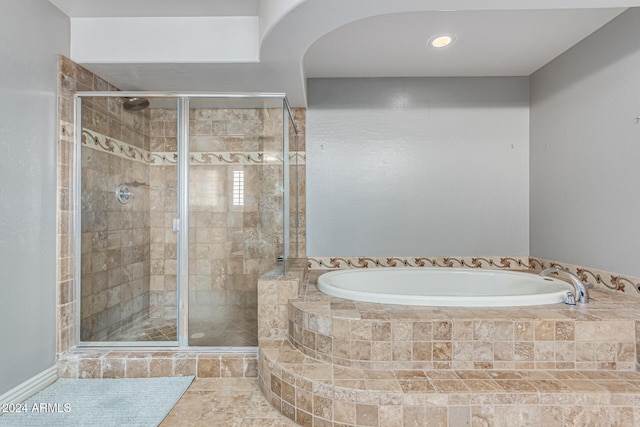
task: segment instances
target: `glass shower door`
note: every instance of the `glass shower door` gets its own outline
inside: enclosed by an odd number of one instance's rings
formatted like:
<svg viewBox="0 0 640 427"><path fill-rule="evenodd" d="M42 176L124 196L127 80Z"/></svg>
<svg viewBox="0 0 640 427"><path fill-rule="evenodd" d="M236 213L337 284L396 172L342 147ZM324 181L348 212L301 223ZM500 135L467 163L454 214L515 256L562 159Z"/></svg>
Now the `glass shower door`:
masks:
<svg viewBox="0 0 640 427"><path fill-rule="evenodd" d="M259 276L272 269L278 260L284 261L289 251L289 220L290 214L288 179L288 143L295 138L284 98L278 94L199 95L123 92L78 92L76 96L76 137L75 256L76 291L79 296L79 345L84 346L126 346L130 345L240 347L257 345L257 283Z"/></svg>
<svg viewBox="0 0 640 427"><path fill-rule="evenodd" d="M189 103L189 148L190 154L189 177L189 299L188 344L192 346L257 346L257 278L273 267L277 258L284 255L283 210L283 99L252 99L192 98Z"/></svg>
<svg viewBox="0 0 640 427"><path fill-rule="evenodd" d="M113 95L82 96L78 101L77 120L82 123L80 143L78 149L80 234L80 286L81 310L80 343L117 345L131 342L177 344L177 308L176 304L177 268L176 234L172 231L172 219L177 217L177 100L173 98L150 98L147 103Z"/></svg>

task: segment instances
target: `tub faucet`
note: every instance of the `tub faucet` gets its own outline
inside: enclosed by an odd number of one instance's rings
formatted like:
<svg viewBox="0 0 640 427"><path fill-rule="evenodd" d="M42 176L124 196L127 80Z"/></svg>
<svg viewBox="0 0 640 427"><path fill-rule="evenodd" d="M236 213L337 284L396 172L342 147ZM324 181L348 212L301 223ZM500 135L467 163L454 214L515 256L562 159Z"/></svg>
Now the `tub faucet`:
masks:
<svg viewBox="0 0 640 427"><path fill-rule="evenodd" d="M594 286L590 284L585 284L580 280L578 276L571 272L567 270L556 267L552 267L546 269L539 273L540 277L544 277L552 273L562 273L568 276L574 286L575 290L575 298L576 302L585 303L589 303L589 296L588 289Z"/></svg>

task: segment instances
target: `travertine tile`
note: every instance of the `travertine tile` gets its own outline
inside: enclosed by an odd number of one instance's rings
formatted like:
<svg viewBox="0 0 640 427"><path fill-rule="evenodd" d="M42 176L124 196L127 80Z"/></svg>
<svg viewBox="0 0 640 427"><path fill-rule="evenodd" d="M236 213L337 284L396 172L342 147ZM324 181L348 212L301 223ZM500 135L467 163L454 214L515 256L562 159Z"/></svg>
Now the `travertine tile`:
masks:
<svg viewBox="0 0 640 427"><path fill-rule="evenodd" d="M463 310L447 307L420 307L378 306L372 303L355 303L326 296L318 291L312 283L303 285L305 299L292 301L296 313L319 313L311 318L319 318L321 306L323 317L332 317L334 341L330 350L326 344L318 352L318 342L307 336L306 343L304 329L297 325L299 315L288 318L292 325L292 341L305 354L342 365L380 369L395 363L409 362L407 366L428 369L472 368L479 369L579 369L624 370L633 369L632 355L637 353L633 341L623 342L601 338L595 341L585 340L585 323L599 323L598 330L606 331L620 327L626 332L616 334L626 338L630 330L634 334L634 322L609 320L605 315L608 309L598 307L595 298L589 310L600 315L588 320L584 315L578 325L566 315L573 312L565 306L527 307L526 311L509 308L478 308ZM499 320L501 311L507 316L527 317L533 320ZM384 329L388 323L391 328L390 347L379 343L390 336ZM375 318L384 317L384 322L368 320L375 313ZM370 333L372 343L370 360L368 341ZM350 320L340 318L348 310ZM426 357L430 345L432 358ZM477 320L462 320L456 317L471 318ZM606 329L601 324L612 322Z"/></svg>
<svg viewBox="0 0 640 427"><path fill-rule="evenodd" d="M215 357L199 356L197 362L197 377L208 378L208 377L215 378L220 378L220 357Z"/></svg>
<svg viewBox="0 0 640 427"><path fill-rule="evenodd" d="M263 396L258 388L256 379L245 380L241 379L235 379L231 381L224 379L196 379L187 391L161 424L162 427L215 425L226 426L296 426L295 422L283 416L274 409Z"/></svg>
<svg viewBox="0 0 640 427"><path fill-rule="evenodd" d="M381 405L378 412L379 420L379 425L386 427L402 427L403 418L402 413L402 407L397 405Z"/></svg>
<svg viewBox="0 0 640 427"><path fill-rule="evenodd" d="M469 341L473 340L474 326L474 321L454 320L452 328L452 339L458 341Z"/></svg>
<svg viewBox="0 0 640 427"><path fill-rule="evenodd" d="M150 360L145 357L143 358L133 358L125 360L126 366L125 378L144 378L149 377L150 373Z"/></svg>
<svg viewBox="0 0 640 427"><path fill-rule="evenodd" d="M452 334L452 323L449 321L437 321L433 323L433 340L451 340Z"/></svg>

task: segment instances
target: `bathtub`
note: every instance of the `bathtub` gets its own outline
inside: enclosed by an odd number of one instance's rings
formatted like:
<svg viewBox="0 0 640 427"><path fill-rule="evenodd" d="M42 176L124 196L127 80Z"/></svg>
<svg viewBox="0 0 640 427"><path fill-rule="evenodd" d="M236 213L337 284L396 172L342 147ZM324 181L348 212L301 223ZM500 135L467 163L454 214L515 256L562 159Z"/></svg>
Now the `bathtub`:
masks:
<svg viewBox="0 0 640 427"><path fill-rule="evenodd" d="M572 285L560 280L522 272L449 268L366 268L368 269L339 270L326 273L319 276L317 283L319 290L329 295L350 300L390 304L433 306L487 307L540 305L562 303L566 301L568 291L574 292Z"/></svg>

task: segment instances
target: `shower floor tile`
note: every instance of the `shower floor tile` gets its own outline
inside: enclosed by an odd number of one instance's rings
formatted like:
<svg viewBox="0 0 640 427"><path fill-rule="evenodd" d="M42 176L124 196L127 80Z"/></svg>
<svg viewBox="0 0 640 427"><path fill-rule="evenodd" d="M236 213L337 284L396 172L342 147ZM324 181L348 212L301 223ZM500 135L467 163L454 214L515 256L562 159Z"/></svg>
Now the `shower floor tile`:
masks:
<svg viewBox="0 0 640 427"><path fill-rule="evenodd" d="M152 318L147 318L140 321L129 327L114 334L107 339L109 341L177 341L177 330L175 320L171 320Z"/></svg>
<svg viewBox="0 0 640 427"><path fill-rule="evenodd" d="M189 346L218 346L222 347L233 346L257 346L257 308L239 308L231 313L213 314L205 319L191 320L189 324ZM153 318L149 318L140 321L136 324L109 337L108 341L122 342L126 341L135 342L158 341L177 341L177 332L175 320L169 320Z"/></svg>
<svg viewBox="0 0 640 427"><path fill-rule="evenodd" d="M257 309L255 308L240 308L230 313L216 314L212 314L206 319L197 319L190 321L189 328L189 345L196 346L257 346Z"/></svg>

